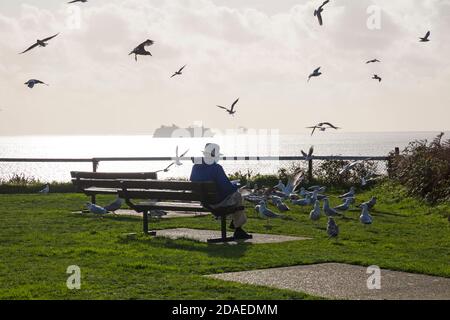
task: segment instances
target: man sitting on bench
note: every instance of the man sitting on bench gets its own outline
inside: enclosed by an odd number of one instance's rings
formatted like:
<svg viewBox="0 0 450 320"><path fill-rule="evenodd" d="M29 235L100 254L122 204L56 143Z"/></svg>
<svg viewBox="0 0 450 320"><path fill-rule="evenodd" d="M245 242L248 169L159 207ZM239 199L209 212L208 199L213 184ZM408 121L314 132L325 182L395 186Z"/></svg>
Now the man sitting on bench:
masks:
<svg viewBox="0 0 450 320"><path fill-rule="evenodd" d="M200 182L213 181L216 183L218 192L218 198L216 204L208 204L212 209L227 207L238 207L243 205L243 199L236 185L232 184L226 175L221 165L217 164L221 156L220 151L220 146L216 144L208 143L203 152L204 156L202 159L202 163L197 163L193 166L190 179L193 182ZM243 210L232 214L232 225L235 229L234 236L235 239L250 239L253 237L241 228L247 222L247 218Z"/></svg>

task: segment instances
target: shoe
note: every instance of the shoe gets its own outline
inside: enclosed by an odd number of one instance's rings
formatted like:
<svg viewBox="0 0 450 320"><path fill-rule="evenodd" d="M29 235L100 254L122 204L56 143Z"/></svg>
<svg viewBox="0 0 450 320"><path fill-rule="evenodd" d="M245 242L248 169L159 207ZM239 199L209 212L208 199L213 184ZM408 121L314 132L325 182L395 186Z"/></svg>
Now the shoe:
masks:
<svg viewBox="0 0 450 320"><path fill-rule="evenodd" d="M233 220L232 220L229 226L229 229L234 230L235 228Z"/></svg>
<svg viewBox="0 0 450 320"><path fill-rule="evenodd" d="M237 228L234 233L234 238L237 240L241 240L252 239L253 237L253 236L247 233L241 228Z"/></svg>

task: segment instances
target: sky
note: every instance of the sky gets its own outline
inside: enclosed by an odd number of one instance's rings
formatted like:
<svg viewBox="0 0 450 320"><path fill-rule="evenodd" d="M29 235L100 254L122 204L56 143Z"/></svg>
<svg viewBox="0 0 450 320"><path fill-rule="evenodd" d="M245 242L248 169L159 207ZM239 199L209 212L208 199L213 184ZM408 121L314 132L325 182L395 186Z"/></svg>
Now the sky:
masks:
<svg viewBox="0 0 450 320"><path fill-rule="evenodd" d="M306 133L305 127L328 120L350 132L387 131L441 131L450 129L450 65L447 60L450 55L450 0L330 0L323 12L324 26L319 26L312 12L323 2L315 0L170 0L94 0L74 6L58 0L5 0L0 3L0 135L135 134L151 134L158 126L176 124L186 127L200 121L209 128L223 130L244 127L251 129L278 129L283 133ZM153 56L138 57L138 63L128 53L147 38L156 42L149 49ZM37 48L23 55L18 54L36 41L59 32L59 36L52 40L46 48ZM215 105L228 106L240 97L234 118ZM29 89L23 83L30 79L40 79L50 85ZM320 65L323 75L308 82L307 76ZM418 41L430 29L432 42L422 43ZM182 76L171 78L172 73L187 64ZM366 65L366 61L377 57L382 63ZM371 79L374 73L384 78L381 83Z"/></svg>

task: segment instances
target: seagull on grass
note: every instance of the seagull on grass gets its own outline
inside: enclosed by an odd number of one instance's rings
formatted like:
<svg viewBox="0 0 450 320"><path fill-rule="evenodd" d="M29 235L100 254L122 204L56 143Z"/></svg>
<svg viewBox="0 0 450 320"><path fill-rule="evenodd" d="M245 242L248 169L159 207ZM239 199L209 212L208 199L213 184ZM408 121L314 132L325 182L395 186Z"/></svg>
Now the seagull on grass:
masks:
<svg viewBox="0 0 450 320"><path fill-rule="evenodd" d="M88 209L91 213L98 214L100 215L107 214L107 210L104 208L98 205L93 204L89 202L87 202L86 205Z"/></svg>
<svg viewBox="0 0 450 320"><path fill-rule="evenodd" d="M349 191L349 192L346 193L342 195L341 195L337 197L342 199L345 198L351 198L355 196L355 188L353 187L351 187Z"/></svg>
<svg viewBox="0 0 450 320"><path fill-rule="evenodd" d="M376 205L377 201L377 197L373 197L368 201L363 203L359 206L362 207L364 205L366 205L370 210Z"/></svg>
<svg viewBox="0 0 450 320"><path fill-rule="evenodd" d="M261 201L258 208L258 212L260 217L264 219L273 219L282 218L283 216L276 213L267 208L266 202L265 201Z"/></svg>
<svg viewBox="0 0 450 320"><path fill-rule="evenodd" d="M334 208L335 210L340 211L347 211L350 207L350 206L352 203L352 198L349 197L344 199L344 203Z"/></svg>
<svg viewBox="0 0 450 320"><path fill-rule="evenodd" d="M290 197L291 193L292 195L296 189L303 179L303 172L299 171L293 174L294 175L289 176L287 185L284 185L280 179L279 183L274 187L278 189L283 193L285 197Z"/></svg>
<svg viewBox="0 0 450 320"><path fill-rule="evenodd" d="M323 7L330 2L330 0L326 0L319 8L314 11L314 16L316 16L321 27L323 25L323 21L322 17Z"/></svg>
<svg viewBox="0 0 450 320"><path fill-rule="evenodd" d="M39 80L35 79L31 79L24 83L26 85L31 89L35 87L34 86L38 84L42 84L48 86L49 86L49 85Z"/></svg>
<svg viewBox="0 0 450 320"><path fill-rule="evenodd" d="M338 237L339 233L339 228L338 226L332 217L328 217L327 229L327 233L329 237L329 239Z"/></svg>
<svg viewBox="0 0 450 320"><path fill-rule="evenodd" d="M424 37L419 38L420 40L420 42L428 42L430 41L429 36L430 38L431 33L429 30Z"/></svg>
<svg viewBox="0 0 450 320"><path fill-rule="evenodd" d="M321 67L319 67L313 71L309 76L308 79L308 83L312 77L318 77L323 74L320 71Z"/></svg>
<svg viewBox="0 0 450 320"><path fill-rule="evenodd" d="M223 107L224 106L217 105L217 107L222 109L227 110L225 111L229 113L229 115L230 115L234 116L235 112L236 114L235 107L239 100L239 97L238 99L234 101L230 109Z"/></svg>
<svg viewBox="0 0 450 320"><path fill-rule="evenodd" d="M41 40L37 40L36 43L31 46L24 51L19 54L21 54L25 53L37 47L45 47L49 44L47 42L56 37L59 33L58 34L51 36L47 38Z"/></svg>
<svg viewBox="0 0 450 320"><path fill-rule="evenodd" d="M122 206L124 202L124 199L118 197L115 201L108 205L104 207L105 210L109 212L114 212L120 209Z"/></svg>
<svg viewBox="0 0 450 320"><path fill-rule="evenodd" d="M329 216L329 217L341 215L341 213L340 213L334 209L330 207L328 198L326 198L322 201L324 201L323 208L325 215Z"/></svg>
<svg viewBox="0 0 450 320"><path fill-rule="evenodd" d="M154 44L154 41L149 39L139 45L128 54L130 55L134 54L135 55L135 59L137 62L137 56L140 55L148 55L152 56L152 54L148 51L146 49L147 46L150 46Z"/></svg>
<svg viewBox="0 0 450 320"><path fill-rule="evenodd" d="M360 217L360 222L363 224L372 224L373 220L372 216L370 214L369 209L367 204L362 204L361 207L362 207L362 211Z"/></svg>
<svg viewBox="0 0 450 320"><path fill-rule="evenodd" d="M39 191L39 193L44 194L48 194L50 191L50 185L48 184L47 183L43 189Z"/></svg>
<svg viewBox="0 0 450 320"><path fill-rule="evenodd" d="M171 78L176 77L174 76L182 75L182 73L183 69L187 66L185 65L182 67L171 76Z"/></svg>
<svg viewBox="0 0 450 320"><path fill-rule="evenodd" d="M314 205L314 207L312 211L311 211L309 216L312 221L318 221L320 218L321 217L321 213L320 202L317 200Z"/></svg>

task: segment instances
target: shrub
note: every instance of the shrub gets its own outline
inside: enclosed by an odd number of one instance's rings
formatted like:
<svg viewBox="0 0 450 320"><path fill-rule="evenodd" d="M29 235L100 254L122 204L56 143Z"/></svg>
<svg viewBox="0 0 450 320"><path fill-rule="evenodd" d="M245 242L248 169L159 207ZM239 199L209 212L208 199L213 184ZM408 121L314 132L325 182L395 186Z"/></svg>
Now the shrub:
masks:
<svg viewBox="0 0 450 320"><path fill-rule="evenodd" d="M450 201L450 140L442 141L444 134L440 133L430 144L427 140L417 140L412 142L404 149L400 155L391 154L392 159L390 171L391 177L398 181L406 187L410 195L418 196L431 203L446 201Z"/></svg>

